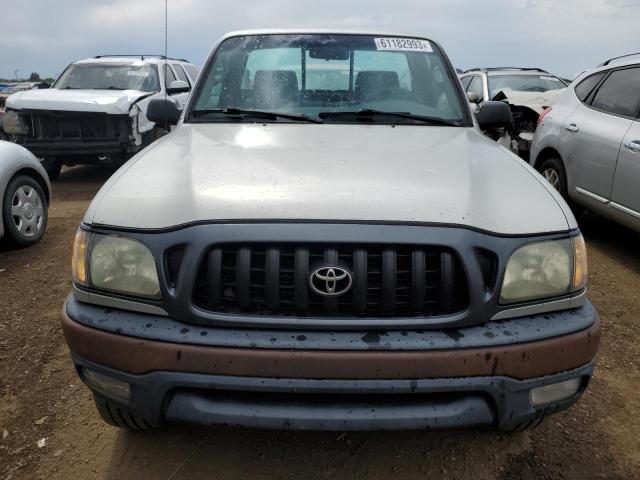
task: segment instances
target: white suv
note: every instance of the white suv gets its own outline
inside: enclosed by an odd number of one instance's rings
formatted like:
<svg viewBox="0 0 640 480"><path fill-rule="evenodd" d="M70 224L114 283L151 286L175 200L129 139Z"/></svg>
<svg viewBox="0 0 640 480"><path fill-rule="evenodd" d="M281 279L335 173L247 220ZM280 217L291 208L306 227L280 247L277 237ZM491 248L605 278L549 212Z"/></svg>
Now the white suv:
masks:
<svg viewBox="0 0 640 480"><path fill-rule="evenodd" d="M12 95L6 100L6 112L3 119L3 129L12 141L25 147L41 159L51 179L59 175L62 164L105 162L121 163L166 132L164 126L148 121L146 111L149 100L167 95L183 106L199 73L199 68L187 61L154 56L103 55L74 62L66 68L50 89L19 92Z"/></svg>
<svg viewBox="0 0 640 480"><path fill-rule="evenodd" d="M581 74L563 94L553 107L546 110L540 117L539 125L533 141L530 161L563 196L588 209L597 212L631 228L640 231L640 194L638 190L640 182L640 61L637 57L631 60L631 55L610 59L595 69Z"/></svg>

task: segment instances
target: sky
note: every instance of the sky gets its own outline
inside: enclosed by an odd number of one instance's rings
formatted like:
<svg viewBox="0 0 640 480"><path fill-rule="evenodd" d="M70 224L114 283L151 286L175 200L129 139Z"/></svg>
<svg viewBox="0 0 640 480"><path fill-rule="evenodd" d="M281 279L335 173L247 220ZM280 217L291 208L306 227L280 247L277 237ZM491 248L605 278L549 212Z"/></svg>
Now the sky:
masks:
<svg viewBox="0 0 640 480"><path fill-rule="evenodd" d="M253 28L297 28L312 27L377 30L419 34L440 42L456 67L464 69L481 66L531 66L544 68L558 75L572 78L576 73L595 66L610 57L640 50L640 0L288 0L168 0L168 56L185 58L201 66L218 38L228 31ZM20 78L37 71L42 77L55 76L74 60L99 54L128 53L164 53L164 0L0 0L0 77L13 78L16 68Z"/></svg>

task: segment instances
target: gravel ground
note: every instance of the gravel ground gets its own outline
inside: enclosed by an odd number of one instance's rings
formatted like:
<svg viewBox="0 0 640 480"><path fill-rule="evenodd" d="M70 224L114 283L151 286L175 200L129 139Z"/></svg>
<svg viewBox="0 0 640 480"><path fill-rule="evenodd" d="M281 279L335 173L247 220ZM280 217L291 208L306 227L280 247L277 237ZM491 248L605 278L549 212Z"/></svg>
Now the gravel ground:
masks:
<svg viewBox="0 0 640 480"><path fill-rule="evenodd" d="M0 479L80 479L295 478L411 478L537 479L640 478L640 348L638 344L640 303L640 236L590 214L580 220L590 248L590 296L602 316L603 332L598 369L587 395L572 409L550 418L534 431L511 435L481 430L441 432L363 433L353 434L276 432L218 428L175 427L151 434L129 433L104 425L97 415L89 393L74 373L60 327L60 310L70 287L70 258L73 235L92 196L111 172L98 168L83 167L66 170L54 185L54 201L51 207L48 232L40 244L27 250L12 250L0 245Z"/></svg>

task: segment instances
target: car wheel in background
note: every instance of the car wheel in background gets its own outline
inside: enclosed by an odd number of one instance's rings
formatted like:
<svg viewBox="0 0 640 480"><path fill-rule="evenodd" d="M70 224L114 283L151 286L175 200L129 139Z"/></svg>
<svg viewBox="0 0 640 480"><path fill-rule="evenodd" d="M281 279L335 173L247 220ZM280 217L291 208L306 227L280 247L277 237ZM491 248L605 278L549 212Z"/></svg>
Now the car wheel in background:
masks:
<svg viewBox="0 0 640 480"><path fill-rule="evenodd" d="M62 166L62 162L60 158L53 156L48 156L41 159L41 163L48 175L50 180L54 180L58 178L61 172Z"/></svg>
<svg viewBox="0 0 640 480"><path fill-rule="evenodd" d="M9 184L4 194L2 216L6 234L11 241L20 246L29 246L38 242L44 234L48 222L47 199L42 188L34 178L23 175L14 178Z"/></svg>
<svg viewBox="0 0 640 480"><path fill-rule="evenodd" d="M568 201L567 188L567 177L565 168L563 162L558 158L549 158L540 165L539 170L545 179Z"/></svg>

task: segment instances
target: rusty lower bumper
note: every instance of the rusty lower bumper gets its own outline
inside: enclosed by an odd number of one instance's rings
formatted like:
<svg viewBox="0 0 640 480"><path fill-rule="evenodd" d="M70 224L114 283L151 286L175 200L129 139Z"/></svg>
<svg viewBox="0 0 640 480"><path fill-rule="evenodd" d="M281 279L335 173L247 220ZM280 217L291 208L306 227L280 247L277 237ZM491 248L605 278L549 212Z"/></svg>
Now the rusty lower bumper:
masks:
<svg viewBox="0 0 640 480"><path fill-rule="evenodd" d="M471 348L446 350L394 351L293 350L209 347L148 340L110 333L82 325L69 318L65 311L63 318L63 330L71 351L88 360L110 368L133 374L143 374L155 371L164 371L233 376L321 379L395 379L468 377L497 375L520 379L534 378L570 370L589 363L594 359L599 341L600 325L597 319L590 328L577 333L540 341L486 348Z"/></svg>
<svg viewBox="0 0 640 480"><path fill-rule="evenodd" d="M78 373L97 397L112 403L122 412L133 412L154 426L168 421L273 428L328 430L367 430L444 428L493 425L505 430L517 427L574 404L588 386L600 337L600 323L590 303L579 309L538 318L534 317L455 331L455 335L433 332L388 334L385 342L368 343L376 335L344 332L329 335L327 341L312 332L266 332L197 328L154 316L106 309L80 303L69 297L63 317L63 329ZM531 390L569 381L580 387L568 397L541 406L531 403ZM86 372L95 372L129 386L130 398L119 398L89 382ZM563 334L548 336L559 326Z"/></svg>

